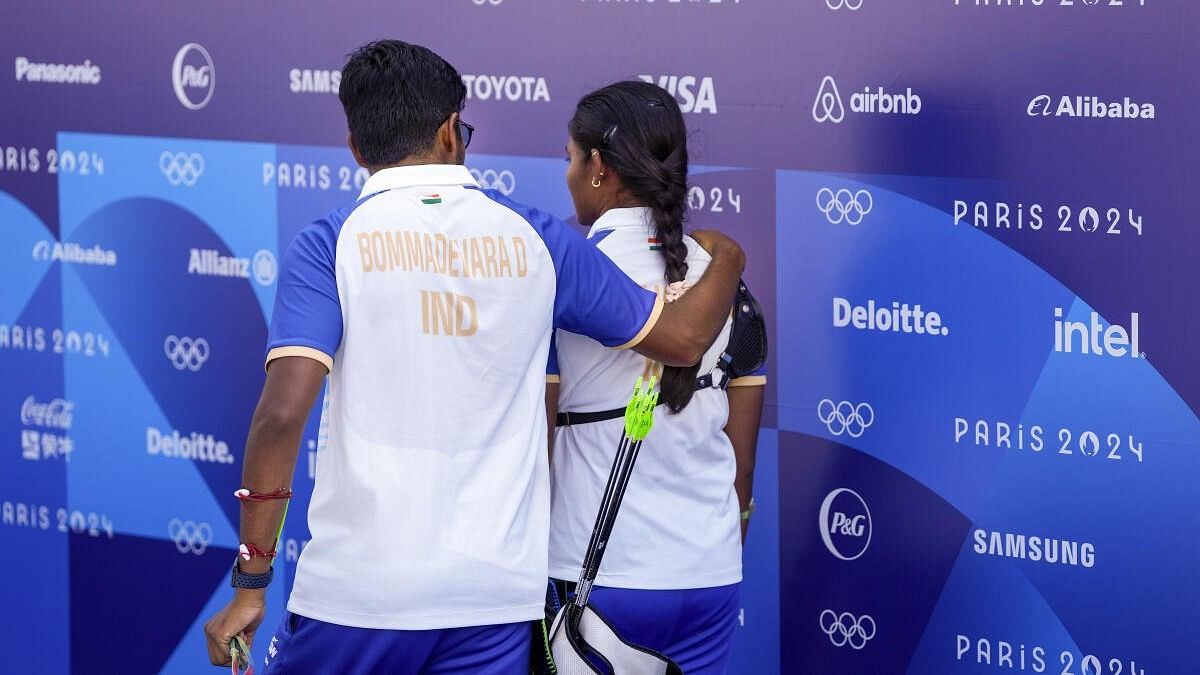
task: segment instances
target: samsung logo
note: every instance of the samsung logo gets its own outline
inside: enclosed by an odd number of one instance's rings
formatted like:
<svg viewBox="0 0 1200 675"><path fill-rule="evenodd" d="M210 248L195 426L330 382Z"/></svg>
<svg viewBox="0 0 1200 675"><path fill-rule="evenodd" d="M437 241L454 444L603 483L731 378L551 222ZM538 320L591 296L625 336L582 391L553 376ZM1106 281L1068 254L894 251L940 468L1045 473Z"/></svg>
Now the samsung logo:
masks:
<svg viewBox="0 0 1200 675"><path fill-rule="evenodd" d="M341 76L341 70L302 69L294 68L289 71L289 88L292 93L303 93L338 94Z"/></svg>

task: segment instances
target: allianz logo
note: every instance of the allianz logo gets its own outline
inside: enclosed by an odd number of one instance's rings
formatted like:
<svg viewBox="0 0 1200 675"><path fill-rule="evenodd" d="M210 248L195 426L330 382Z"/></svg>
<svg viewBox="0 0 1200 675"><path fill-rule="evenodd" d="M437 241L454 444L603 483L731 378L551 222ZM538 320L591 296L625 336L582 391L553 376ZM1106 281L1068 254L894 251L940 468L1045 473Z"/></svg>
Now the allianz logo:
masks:
<svg viewBox="0 0 1200 675"><path fill-rule="evenodd" d="M188 273L193 275L248 279L252 277L262 286L268 286L276 281L278 265L274 254L264 249L257 252L253 259L233 256L226 256L216 249L202 249L192 248L189 254Z"/></svg>

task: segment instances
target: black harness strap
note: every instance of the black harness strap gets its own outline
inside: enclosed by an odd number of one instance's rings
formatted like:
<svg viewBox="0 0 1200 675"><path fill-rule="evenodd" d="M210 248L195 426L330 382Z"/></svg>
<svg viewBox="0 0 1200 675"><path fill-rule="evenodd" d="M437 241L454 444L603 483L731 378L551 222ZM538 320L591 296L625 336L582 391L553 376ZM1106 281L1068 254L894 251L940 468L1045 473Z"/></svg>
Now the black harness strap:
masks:
<svg viewBox="0 0 1200 675"><path fill-rule="evenodd" d="M624 417L625 408L619 408L610 410L591 412L561 412L556 414L556 427L561 427L605 421ZM724 390L731 379L725 371L725 362L723 358L714 371L697 379L695 386L697 391L714 387ZM663 405L665 401L660 400L657 405ZM720 377L719 384L713 384Z"/></svg>

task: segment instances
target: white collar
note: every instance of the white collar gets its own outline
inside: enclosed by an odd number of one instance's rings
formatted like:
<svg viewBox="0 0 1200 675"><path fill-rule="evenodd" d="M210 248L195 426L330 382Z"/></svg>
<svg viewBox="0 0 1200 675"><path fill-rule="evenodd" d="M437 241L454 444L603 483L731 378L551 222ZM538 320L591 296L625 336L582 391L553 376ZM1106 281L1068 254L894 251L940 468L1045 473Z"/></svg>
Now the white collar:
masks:
<svg viewBox="0 0 1200 675"><path fill-rule="evenodd" d="M594 223L588 233L588 239L592 238L599 232L621 228L634 227L648 228L652 227L652 210L647 207L629 207L627 208L616 208L610 209L601 215Z"/></svg>
<svg viewBox="0 0 1200 675"><path fill-rule="evenodd" d="M466 167L462 165L426 164L387 168L379 171L369 177L360 193L360 199L387 190L423 186L455 185L478 186L478 184Z"/></svg>

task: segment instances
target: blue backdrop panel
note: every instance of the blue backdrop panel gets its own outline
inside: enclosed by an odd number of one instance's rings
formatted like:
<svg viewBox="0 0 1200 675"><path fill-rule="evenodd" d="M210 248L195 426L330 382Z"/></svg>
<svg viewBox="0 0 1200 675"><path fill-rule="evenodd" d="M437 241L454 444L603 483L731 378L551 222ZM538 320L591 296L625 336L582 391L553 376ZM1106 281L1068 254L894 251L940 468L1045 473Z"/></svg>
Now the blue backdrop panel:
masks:
<svg viewBox="0 0 1200 675"><path fill-rule="evenodd" d="M1196 211L1197 64L1200 4L1162 0L445 0L337 3L108 3L103 6L9 0L0 15L0 126L0 551L0 640L6 672L208 673L201 625L230 598L227 574L237 542L237 488L248 425L263 380L262 357L281 253L304 224L355 199L367 175L351 158L336 90L346 53L368 39L390 36L430 45L457 65L469 90L464 118L478 127L466 164L481 183L571 220L573 206L564 185L566 123L580 95L619 78L651 79L675 93L691 131L690 224L732 232L748 250L747 278L771 317L772 352L733 673L956 675L960 673L1182 674L1196 672L1189 646L1200 595L1200 497L1191 484L1200 471L1200 372ZM323 442L318 403L304 432L266 629L276 626L308 535L305 517Z"/></svg>

